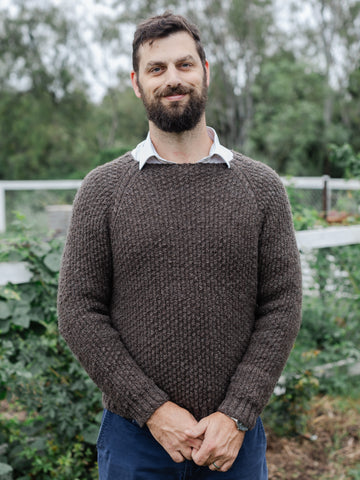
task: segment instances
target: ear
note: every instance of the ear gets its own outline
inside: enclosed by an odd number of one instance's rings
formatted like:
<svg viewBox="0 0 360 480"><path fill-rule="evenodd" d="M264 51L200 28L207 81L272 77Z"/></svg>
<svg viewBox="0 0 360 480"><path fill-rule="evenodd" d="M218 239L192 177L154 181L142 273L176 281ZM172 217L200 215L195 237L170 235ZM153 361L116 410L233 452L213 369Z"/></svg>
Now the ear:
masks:
<svg viewBox="0 0 360 480"><path fill-rule="evenodd" d="M207 86L209 87L210 81L210 68L209 63L206 59L205 65L206 79Z"/></svg>
<svg viewBox="0 0 360 480"><path fill-rule="evenodd" d="M130 77L131 75L131 81L135 95L139 98L141 98L141 93L138 85L137 76L135 72L136 71L131 71Z"/></svg>

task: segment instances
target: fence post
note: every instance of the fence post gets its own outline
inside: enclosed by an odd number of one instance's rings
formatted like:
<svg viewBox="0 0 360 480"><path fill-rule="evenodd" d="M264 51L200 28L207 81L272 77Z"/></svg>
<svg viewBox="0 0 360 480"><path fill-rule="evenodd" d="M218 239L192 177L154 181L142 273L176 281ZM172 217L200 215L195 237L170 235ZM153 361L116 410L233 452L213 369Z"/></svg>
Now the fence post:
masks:
<svg viewBox="0 0 360 480"><path fill-rule="evenodd" d="M5 187L0 183L0 233L4 233L6 230L6 216L5 197Z"/></svg>
<svg viewBox="0 0 360 480"><path fill-rule="evenodd" d="M331 194L330 177L329 175L325 175L322 177L323 181L323 206L324 218L326 219L331 208Z"/></svg>

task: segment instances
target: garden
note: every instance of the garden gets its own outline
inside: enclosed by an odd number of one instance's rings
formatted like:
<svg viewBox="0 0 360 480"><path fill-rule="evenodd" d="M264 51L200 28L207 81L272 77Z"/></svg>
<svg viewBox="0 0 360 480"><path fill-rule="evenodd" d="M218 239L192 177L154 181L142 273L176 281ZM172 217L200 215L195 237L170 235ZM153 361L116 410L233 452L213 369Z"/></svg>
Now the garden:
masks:
<svg viewBox="0 0 360 480"><path fill-rule="evenodd" d="M148 133L148 123L141 103L132 90L129 75L131 60L131 32L141 20L169 8L184 14L199 26L212 69L206 120L215 129L223 145L270 165L286 179L296 231L315 231L359 225L360 187L332 198L331 210L326 203L327 188L311 197L292 185L292 179L313 176L360 181L360 123L360 0L310 0L282 2L274 0L240 0L196 2L192 0L88 0L79 3L66 0L4 0L0 5L0 263L25 263L30 273L25 283L0 283L0 480L97 480L96 439L102 413L101 396L58 333L56 305L58 274L64 238L48 228L46 207L73 202L74 191L17 191L6 186L9 182L81 180L90 170L134 148ZM267 431L269 476L270 480L360 480L360 241L350 243L345 232L344 242L302 251L304 290L302 325L287 366L262 417Z"/></svg>

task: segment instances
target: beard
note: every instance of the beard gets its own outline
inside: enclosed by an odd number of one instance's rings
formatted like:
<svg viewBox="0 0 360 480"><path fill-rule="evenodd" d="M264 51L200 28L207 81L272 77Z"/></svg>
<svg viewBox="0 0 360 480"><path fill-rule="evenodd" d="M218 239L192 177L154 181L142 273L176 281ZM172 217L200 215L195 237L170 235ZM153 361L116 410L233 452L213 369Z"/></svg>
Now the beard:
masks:
<svg viewBox="0 0 360 480"><path fill-rule="evenodd" d="M207 95L208 89L205 76L204 77L201 92L197 92L194 88L186 87L180 85L175 87L168 87L160 92L156 92L153 99L147 97L141 86L139 81L138 86L141 93L142 100L147 113L148 120L153 122L160 130L172 133L181 133L185 131L192 130L199 122L205 110L208 96ZM168 105L164 105L161 101L162 97L174 95L183 95L188 93L189 97L184 105L184 100L172 102Z"/></svg>

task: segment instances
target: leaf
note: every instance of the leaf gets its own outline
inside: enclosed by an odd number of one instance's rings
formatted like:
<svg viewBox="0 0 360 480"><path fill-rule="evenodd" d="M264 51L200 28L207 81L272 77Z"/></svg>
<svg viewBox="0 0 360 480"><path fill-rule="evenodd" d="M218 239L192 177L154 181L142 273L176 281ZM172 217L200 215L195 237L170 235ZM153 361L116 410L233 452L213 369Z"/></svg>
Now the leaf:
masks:
<svg viewBox="0 0 360 480"><path fill-rule="evenodd" d="M16 291L12 289L8 286L0 286L0 296L7 300L20 300L20 296L19 295Z"/></svg>
<svg viewBox="0 0 360 480"><path fill-rule="evenodd" d="M40 244L32 245L31 250L33 254L37 257L41 258L43 257L50 252L51 248L49 244L47 243L38 243Z"/></svg>
<svg viewBox="0 0 360 480"><path fill-rule="evenodd" d="M84 441L92 445L96 445L96 443L98 435L99 427L93 424L91 425L90 425L84 430L83 435Z"/></svg>
<svg viewBox="0 0 360 480"><path fill-rule="evenodd" d="M0 301L0 319L7 319L9 316L10 318L10 311L8 306L6 302Z"/></svg>
<svg viewBox="0 0 360 480"><path fill-rule="evenodd" d="M30 444L31 448L35 449L37 451L41 451L46 449L46 438L42 437L36 437Z"/></svg>
<svg viewBox="0 0 360 480"><path fill-rule="evenodd" d="M10 320L5 320L1 319L0 322L0 334L4 334L8 333L10 326Z"/></svg>
<svg viewBox="0 0 360 480"><path fill-rule="evenodd" d="M50 271L54 272L58 272L60 268L61 256L59 253L53 252L45 256L44 263Z"/></svg>
<svg viewBox="0 0 360 480"><path fill-rule="evenodd" d="M29 306L27 305L20 305L15 308L15 310L12 319L12 323L16 325L24 328L28 328L30 324L31 319L29 315Z"/></svg>
<svg viewBox="0 0 360 480"><path fill-rule="evenodd" d="M29 328L30 322L30 317L27 315L22 315L24 316L15 317L13 320L13 324L24 328Z"/></svg>

